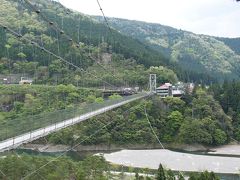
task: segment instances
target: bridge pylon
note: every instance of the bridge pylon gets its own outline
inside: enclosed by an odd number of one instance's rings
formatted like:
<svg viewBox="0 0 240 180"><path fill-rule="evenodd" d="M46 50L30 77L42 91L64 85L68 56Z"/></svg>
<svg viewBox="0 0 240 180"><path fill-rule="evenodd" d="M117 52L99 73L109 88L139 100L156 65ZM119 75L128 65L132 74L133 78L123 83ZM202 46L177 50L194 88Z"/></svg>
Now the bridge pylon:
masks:
<svg viewBox="0 0 240 180"><path fill-rule="evenodd" d="M149 78L150 92L152 93L156 93L156 74L150 74Z"/></svg>

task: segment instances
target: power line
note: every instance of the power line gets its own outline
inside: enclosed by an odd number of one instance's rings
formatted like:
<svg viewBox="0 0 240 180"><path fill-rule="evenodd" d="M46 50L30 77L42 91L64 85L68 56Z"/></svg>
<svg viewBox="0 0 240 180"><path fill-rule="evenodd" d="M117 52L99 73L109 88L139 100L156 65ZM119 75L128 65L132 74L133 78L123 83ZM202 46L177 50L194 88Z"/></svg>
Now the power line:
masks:
<svg viewBox="0 0 240 180"><path fill-rule="evenodd" d="M50 51L45 48L37 43L24 37L24 36L20 34L8 27L0 23L0 27L1 26L8 31L13 35L18 38L24 40L29 43L47 53L53 56L67 64L74 67L75 68L90 75L91 76L101 81L114 88L115 88L117 87L109 83L108 82L101 79L95 75L94 75L91 73L70 62Z"/></svg>
<svg viewBox="0 0 240 180"><path fill-rule="evenodd" d="M148 116L146 108L146 104L145 102L144 109L144 113L149 124L151 130L153 134L157 140L160 145L161 145L162 149L166 150L165 149L165 148L161 142L153 128ZM180 171L178 171L181 176L183 176L183 173Z"/></svg>
<svg viewBox="0 0 240 180"><path fill-rule="evenodd" d="M73 39L73 38L64 32L63 27L62 28L62 29L57 26L57 24L48 19L47 16L46 16L38 9L28 0L22 0L25 1L27 3L30 8L31 9L40 16L41 16L44 21L45 21L50 25L63 36L65 36L65 37L68 41L72 42L74 46L79 48L80 47L79 45L79 41L77 44ZM110 70L109 69L107 70L107 69L93 58L90 55L89 57L93 60L95 60L98 65L106 71L111 73L109 74L112 76L112 77L121 81L123 81L118 77L117 77L112 73L114 72L110 72ZM104 17L108 28L112 35L111 29L106 18L102 9L103 8L100 8ZM101 7L100 3L98 1L99 6Z"/></svg>
<svg viewBox="0 0 240 180"><path fill-rule="evenodd" d="M162 149L165 149L163 145L157 135L153 128L148 116L146 109L146 104L145 102L144 111L145 115L148 122L151 130L153 134L157 140L160 145L161 145Z"/></svg>
<svg viewBox="0 0 240 180"><path fill-rule="evenodd" d="M0 173L5 177L7 177L5 173L0 169Z"/></svg>
<svg viewBox="0 0 240 180"><path fill-rule="evenodd" d="M111 33L111 28L110 27L107 19L101 5L99 1L100 0L97 0L97 3L99 7L101 12L106 24L108 27Z"/></svg>
<svg viewBox="0 0 240 180"><path fill-rule="evenodd" d="M63 36L71 42L73 42L73 44L77 47L79 47L79 43L74 42L72 38L63 31L63 29L59 28L57 24L51 21L38 9L29 1L27 0L22 0L25 1L27 3L30 8L31 9L40 16L41 16L44 21L45 21L50 25Z"/></svg>
<svg viewBox="0 0 240 180"><path fill-rule="evenodd" d="M112 30L112 28L111 28L107 19L101 5L99 1L100 0L97 0L97 3L99 7L105 22L109 30L114 41L115 41L114 38Z"/></svg>
<svg viewBox="0 0 240 180"><path fill-rule="evenodd" d="M102 130L117 120L117 117L115 120L111 121L103 126L93 133L84 139L82 141L71 147L67 150L62 153L55 158L51 160L34 171L30 173L21 179L22 180L24 180L36 173L41 169L45 167L51 163L58 159L64 155L68 152L74 149L75 148L76 148L81 144L87 140L91 138L97 134ZM135 105L123 112L123 114L125 114L133 108L139 104L137 104ZM146 98L147 99L151 97L150 93Z"/></svg>

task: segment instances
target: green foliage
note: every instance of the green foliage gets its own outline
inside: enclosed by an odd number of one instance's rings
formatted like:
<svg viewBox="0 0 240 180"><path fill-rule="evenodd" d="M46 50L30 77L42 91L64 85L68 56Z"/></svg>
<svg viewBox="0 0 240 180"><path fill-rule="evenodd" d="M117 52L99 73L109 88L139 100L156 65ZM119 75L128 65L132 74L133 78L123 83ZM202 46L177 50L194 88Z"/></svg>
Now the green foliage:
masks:
<svg viewBox="0 0 240 180"><path fill-rule="evenodd" d="M53 109L59 109L68 107L70 105L78 104L84 102L85 97L89 94L95 93L101 95L96 91L89 89L83 89L74 87L76 86L70 85L47 86L35 85L28 86L10 85L7 86L5 85L0 86L1 98L0 103L2 107L11 107L10 109L6 110L7 112L15 110L19 111L21 106L27 110L29 109L36 110L43 108L41 112L46 111ZM63 101L64 103L63 108L62 105Z"/></svg>
<svg viewBox="0 0 240 180"><path fill-rule="evenodd" d="M239 131L240 133L240 102L240 94L239 90L240 86L240 82L232 81L230 82L226 81L221 85L215 84L210 87L209 91L212 93L213 93L215 99L219 101L224 111L232 120L234 135L233 133L235 139L240 140ZM217 136L224 136L223 133L218 132L216 135Z"/></svg>
<svg viewBox="0 0 240 180"><path fill-rule="evenodd" d="M101 97L99 97L95 99L95 102L98 103L103 103L104 101L105 100Z"/></svg>
<svg viewBox="0 0 240 180"><path fill-rule="evenodd" d="M66 157L56 158L40 156L36 156L16 155L8 155L5 157L0 159L0 166L1 172L5 172L0 174L0 179L11 179L15 180L16 179L20 179L26 176L30 173L38 169L38 172L31 175L28 179L49 179L53 180L76 179L91 179L102 180L107 179L104 172L108 172L108 164L103 157L99 156L90 156L80 162L76 162ZM48 162L54 160L54 162L50 163ZM45 168L41 166L46 165ZM37 168L42 167L40 170Z"/></svg>
<svg viewBox="0 0 240 180"><path fill-rule="evenodd" d="M234 136L238 142L239 140L240 142L240 128L238 126L237 128L235 128Z"/></svg>
<svg viewBox="0 0 240 180"><path fill-rule="evenodd" d="M160 84L167 82L170 82L174 84L175 83L179 80L178 79L176 75L173 71L162 66L158 66L160 67L150 67L149 71L148 69L149 74L156 74L157 76L157 83Z"/></svg>
<svg viewBox="0 0 240 180"><path fill-rule="evenodd" d="M194 120L190 122L192 123L185 121L185 122L181 127L179 136L183 139L183 141L190 144L194 143L207 144L212 144L213 141L210 133L205 129L203 129L204 125L201 121L197 120Z"/></svg>
<svg viewBox="0 0 240 180"><path fill-rule="evenodd" d="M186 81L191 81L210 84L212 82L217 80L222 81L226 78L231 79L239 79L239 55L239 46L240 42L239 38L234 39L228 38L219 38L202 35L192 34L194 33L176 29L158 24L147 23L145 22L135 21L113 18L108 18L111 26L128 36L134 37L151 48L159 52L163 53L166 57L170 58L170 62L172 65L179 78ZM98 17L97 19L103 21L103 19Z"/></svg>
<svg viewBox="0 0 240 180"><path fill-rule="evenodd" d="M171 112L169 116L167 118L167 124L166 128L168 129L169 133L169 134L176 135L183 122L183 114L182 116L181 112L177 111L172 111L174 112Z"/></svg>
<svg viewBox="0 0 240 180"><path fill-rule="evenodd" d="M114 144L120 145L135 144L152 144L156 143L156 139L153 135L145 115L145 104L148 117L161 142L168 142L187 143L192 144L196 143L210 145L218 145L227 143L232 132L231 121L224 113L218 103L209 95L203 90L199 89L194 96L195 98L188 104L178 98L173 98L171 97L163 99L157 96L153 97L149 101L141 100L121 107L114 111L110 111L106 114L102 114L87 121L78 126L73 127L71 136L66 133L58 132L56 136L50 134L49 137L54 136L51 142L59 144L61 139L65 139L69 136L69 142L65 142L64 144L78 143L96 131L105 124L112 123L97 134L99 136L84 141L84 145L101 144L109 145ZM90 94L89 98L95 101L96 97ZM73 139L74 136L80 138L76 139Z"/></svg>
<svg viewBox="0 0 240 180"><path fill-rule="evenodd" d="M227 142L229 137L232 133L232 129L231 120L228 116L225 115L222 109L219 105L213 98L212 96L207 94L203 89L197 89L195 97L190 104L192 105L191 110L186 108L185 113L187 117L180 128L179 137L183 142L190 143L194 143L212 144L216 145L223 144Z"/></svg>
<svg viewBox="0 0 240 180"><path fill-rule="evenodd" d="M156 179L159 180L166 180L167 179L166 176L165 171L162 165L163 164L160 164L157 172L157 176Z"/></svg>
<svg viewBox="0 0 240 180"><path fill-rule="evenodd" d="M179 98L171 97L166 97L164 100L164 101L171 110L180 110L178 111L183 112L183 110L185 106L185 102Z"/></svg>
<svg viewBox="0 0 240 180"><path fill-rule="evenodd" d="M214 140L216 145L220 145L225 144L227 140L227 136L225 132L220 129L216 129L213 135Z"/></svg>
<svg viewBox="0 0 240 180"><path fill-rule="evenodd" d="M10 49L11 47L11 45L7 44L6 43L5 48Z"/></svg>
<svg viewBox="0 0 240 180"><path fill-rule="evenodd" d="M21 52L17 54L18 57L22 59L25 59L27 57L26 54L25 54Z"/></svg>
<svg viewBox="0 0 240 180"><path fill-rule="evenodd" d="M197 173L191 173L189 177L189 180L220 180L220 179L217 175L212 172L204 171L205 172Z"/></svg>
<svg viewBox="0 0 240 180"><path fill-rule="evenodd" d="M110 96L109 95L109 99L113 99L111 100L116 99L121 99L123 97L118 94L114 94Z"/></svg>
<svg viewBox="0 0 240 180"><path fill-rule="evenodd" d="M91 103L95 102L96 100L96 96L94 95L89 95L88 97L87 95L86 102Z"/></svg>
<svg viewBox="0 0 240 180"><path fill-rule="evenodd" d="M107 169L108 168L108 164L102 156L88 156L83 162L83 168L85 173L87 177L87 179L97 179L102 180L107 178L104 178L104 173Z"/></svg>
<svg viewBox="0 0 240 180"><path fill-rule="evenodd" d="M88 16L74 12L64 13L68 10L60 4L53 1L35 1L31 2L38 4L38 8L44 15L55 23L59 25L63 23L65 33L71 36L75 42L79 42L79 47L77 48L67 41L60 39L58 33L52 31L51 27L42 21L36 13L32 13L25 2L17 2L13 0L8 1L4 0L0 6L0 10L2 14L0 20L6 25L14 29L21 27L21 33L24 38L37 42L48 50L60 56L79 67L84 69L99 68L98 62L109 70L117 70L119 64L129 64L128 61L133 61L137 64L131 67L131 73L128 66L125 70L123 65L118 73L117 80L111 77L112 72L103 71L104 73L97 71L100 74L99 79L110 81L117 84L121 81L137 86L146 84L147 78L143 72L144 66L148 67L153 66L165 65L169 63L160 53L150 49L138 41L130 37L126 37L113 29L110 37L107 32L109 31L107 26L92 19ZM75 68L64 64L60 59L56 59L37 48L33 48L33 44L22 42L6 31L2 29L0 31L1 42L0 49L0 58L5 57L11 60L7 66L0 66L1 72L8 73L8 69L12 69L11 73L29 73L35 77L35 83L56 83L67 84L71 83L77 86L81 85L85 82L91 82L88 86L99 86L100 81L92 77L88 80L89 74L85 75ZM112 60L118 63L115 67L108 65ZM36 66L29 68L27 66L29 62L34 62ZM100 42L99 37L105 41ZM134 68L140 70L134 72ZM78 31L75 27L80 27ZM172 78L171 72L169 77ZM144 64L139 66L139 64Z"/></svg>

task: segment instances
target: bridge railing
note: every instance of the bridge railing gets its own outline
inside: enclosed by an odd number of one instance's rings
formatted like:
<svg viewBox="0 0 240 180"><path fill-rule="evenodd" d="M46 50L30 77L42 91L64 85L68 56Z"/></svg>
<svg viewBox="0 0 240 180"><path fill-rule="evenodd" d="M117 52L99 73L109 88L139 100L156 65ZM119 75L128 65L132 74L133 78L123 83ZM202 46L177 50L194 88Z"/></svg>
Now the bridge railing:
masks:
<svg viewBox="0 0 240 180"><path fill-rule="evenodd" d="M116 104L128 100L135 99L136 97L140 97L146 94L147 93L138 93L140 94L130 95L132 96L123 97L120 99L106 100L102 103L81 104L83 105L76 107L52 112L44 113L37 115L24 117L2 121L0 123L0 141L1 141L29 132L33 131L37 129L45 127L64 121L64 120L73 118L99 109L102 108Z"/></svg>

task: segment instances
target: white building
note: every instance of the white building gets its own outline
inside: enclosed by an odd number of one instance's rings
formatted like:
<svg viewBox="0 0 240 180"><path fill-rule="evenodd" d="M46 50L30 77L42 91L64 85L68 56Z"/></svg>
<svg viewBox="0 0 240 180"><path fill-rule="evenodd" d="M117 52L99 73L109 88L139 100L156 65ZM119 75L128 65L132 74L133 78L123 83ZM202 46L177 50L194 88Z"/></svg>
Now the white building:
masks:
<svg viewBox="0 0 240 180"><path fill-rule="evenodd" d="M170 83L166 83L162 85L156 89L157 96L158 95L159 95L163 98L170 96L172 96L172 84Z"/></svg>
<svg viewBox="0 0 240 180"><path fill-rule="evenodd" d="M184 93L184 88L183 84L179 82L180 83L178 83L175 85L174 86L170 83L166 83L157 88L156 91L157 95L159 95L163 98L170 96L173 97L181 97Z"/></svg>

